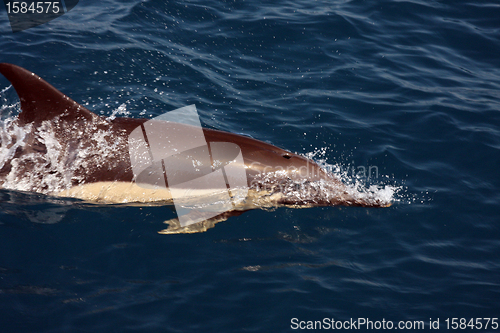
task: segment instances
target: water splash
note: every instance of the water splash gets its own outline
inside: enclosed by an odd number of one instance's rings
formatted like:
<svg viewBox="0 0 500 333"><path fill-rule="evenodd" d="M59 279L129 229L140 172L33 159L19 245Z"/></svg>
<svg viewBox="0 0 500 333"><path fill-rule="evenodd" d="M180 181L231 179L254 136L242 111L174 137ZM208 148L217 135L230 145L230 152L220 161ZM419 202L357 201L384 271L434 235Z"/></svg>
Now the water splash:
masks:
<svg viewBox="0 0 500 333"><path fill-rule="evenodd" d="M45 121L35 129L30 125L19 126L14 117L10 117L0 123L0 169L3 174L0 185L6 189L34 192L45 194L54 194L83 183L85 173L94 168L99 168L111 165L115 154L128 144L121 136L114 136L109 126L97 126L102 124L109 125L106 121L96 120L83 127L77 124L67 125L58 124L59 120ZM80 140L86 136L91 140Z"/></svg>
<svg viewBox="0 0 500 333"><path fill-rule="evenodd" d="M354 162L350 163L338 163L332 164L328 162L327 152L330 150L326 147L318 147L314 151L303 154L304 157L312 159L322 168L345 185L340 189L346 196L358 201L363 202L371 203L375 205L387 206L404 199L403 192L405 187L392 180L387 176L380 175L377 166L361 166L355 167ZM326 185L325 191L332 191L331 185ZM335 193L335 187L332 192Z"/></svg>
<svg viewBox="0 0 500 333"><path fill-rule="evenodd" d="M117 118L115 117L118 115L126 116L130 116L131 115L131 111L127 111L127 107L126 103L122 103L119 107L114 110L110 116L105 119L108 121L112 121Z"/></svg>

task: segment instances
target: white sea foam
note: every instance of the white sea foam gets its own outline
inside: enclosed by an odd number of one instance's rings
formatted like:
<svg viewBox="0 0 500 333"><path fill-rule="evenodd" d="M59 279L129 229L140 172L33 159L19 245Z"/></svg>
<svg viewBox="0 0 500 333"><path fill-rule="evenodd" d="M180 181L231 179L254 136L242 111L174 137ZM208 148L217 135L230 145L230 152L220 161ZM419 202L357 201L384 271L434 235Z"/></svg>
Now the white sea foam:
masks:
<svg viewBox="0 0 500 333"><path fill-rule="evenodd" d="M15 153L18 148L24 146L24 142L26 134L25 130L12 123L13 118L9 118L4 121L0 121L0 170L4 167L5 163L13 158Z"/></svg>
<svg viewBox="0 0 500 333"><path fill-rule="evenodd" d="M321 147L302 155L313 160L322 168L342 182L346 186L342 190L347 192L347 195L355 199L371 203L378 203L382 205L389 205L395 202L399 202L403 197L401 194L404 188L388 178L380 174L377 166L355 166L354 162L350 163L340 163L330 164L326 156L328 151L328 147Z"/></svg>
<svg viewBox="0 0 500 333"><path fill-rule="evenodd" d="M119 107L114 110L110 116L106 118L109 121L111 121L115 119L117 115L126 116L130 116L132 112L128 111L127 112L127 107L126 103L122 103Z"/></svg>
<svg viewBox="0 0 500 333"><path fill-rule="evenodd" d="M85 173L93 168L111 165L118 150L126 147L127 143L122 137L115 137L111 140L112 133L106 125L98 127L96 123L90 123L84 127L78 124L58 126L58 120L50 121L45 121L36 129L32 130L31 125L21 127L16 124L14 117L10 117L0 123L0 168L10 164L10 170L5 170L2 187L8 189L34 192L46 194L51 194L66 190L83 182ZM23 153L15 156L18 149L24 149ZM107 123L102 121L101 125Z"/></svg>

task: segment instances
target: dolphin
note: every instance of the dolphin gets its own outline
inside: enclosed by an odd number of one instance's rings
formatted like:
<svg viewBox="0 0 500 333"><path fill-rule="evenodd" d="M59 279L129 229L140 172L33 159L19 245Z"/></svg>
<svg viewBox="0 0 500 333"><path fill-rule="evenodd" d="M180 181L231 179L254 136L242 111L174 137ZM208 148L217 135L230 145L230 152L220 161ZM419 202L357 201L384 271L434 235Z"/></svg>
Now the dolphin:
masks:
<svg viewBox="0 0 500 333"><path fill-rule="evenodd" d="M163 186L158 186L158 178L140 180L135 173L129 145L130 137L146 124L148 119L120 117L111 118L99 116L73 100L32 72L12 64L0 63L0 71L11 83L20 98L21 113L6 125L1 141L0 168L0 188L42 193L51 196L76 198L91 202L107 203L172 204L173 199L167 176ZM166 221L170 226L159 233L187 233L205 231L216 223L251 209L285 206L299 208L322 206L336 206L389 207L393 198L379 197L360 192L353 187L345 184L336 176L324 170L312 160L262 141L245 136L206 128L201 129L209 146L225 143L232 144L240 149L242 159L236 167L243 170L248 187L244 197L232 204L231 209L208 219L188 225L181 225L177 219ZM163 139L176 133L194 133L191 125L173 123L172 129L165 131ZM193 189L185 189L194 196L204 196ZM185 173L195 172L185 169ZM214 165L208 165L214 170Z"/></svg>

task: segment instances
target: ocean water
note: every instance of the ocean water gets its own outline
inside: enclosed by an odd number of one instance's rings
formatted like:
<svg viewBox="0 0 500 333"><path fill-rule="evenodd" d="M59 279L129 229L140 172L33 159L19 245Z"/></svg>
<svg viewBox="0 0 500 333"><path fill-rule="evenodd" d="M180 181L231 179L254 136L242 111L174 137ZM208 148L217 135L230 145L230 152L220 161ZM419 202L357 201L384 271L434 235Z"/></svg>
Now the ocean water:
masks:
<svg viewBox="0 0 500 333"><path fill-rule="evenodd" d="M10 189L0 190L0 332L292 332L317 321L372 321L372 325L358 325L357 330L375 330L384 320L422 331L451 330L452 318L458 318L456 331L499 332L492 319L479 329L475 318L500 318L500 59L500 5L493 1L285 1L274 3L255 1L81 1L70 12L44 25L13 34L5 10L0 10L0 61L26 67L96 114L150 118L186 105L195 104L205 127L244 134L311 157L342 175L345 182L397 188L390 208L325 207L304 209L282 208L250 211L221 223L201 234L159 235L164 221L176 217L170 206L96 205L72 199L62 199ZM5 78L0 77L0 107L3 124L19 112L18 96Z"/></svg>

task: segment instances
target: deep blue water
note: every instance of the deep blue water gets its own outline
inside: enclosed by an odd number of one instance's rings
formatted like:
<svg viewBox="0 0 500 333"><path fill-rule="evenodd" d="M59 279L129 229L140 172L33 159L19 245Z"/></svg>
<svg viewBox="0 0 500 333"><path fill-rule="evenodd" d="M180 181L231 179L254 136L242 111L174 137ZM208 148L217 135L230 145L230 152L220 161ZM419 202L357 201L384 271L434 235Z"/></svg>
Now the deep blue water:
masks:
<svg viewBox="0 0 500 333"><path fill-rule="evenodd" d="M292 332L291 319L308 320L367 318L373 321L424 321L429 331L429 320L440 319L440 330L446 330L445 318L500 318L500 51L500 5L493 1L285 1L277 3L254 1L83 1L59 19L22 32L12 33L5 10L0 10L0 62L10 62L31 70L92 111L110 116L123 103L133 117L152 117L188 104L196 104L204 126L251 136L299 153L324 151L328 165L349 166L377 166L380 175L368 182L399 187L394 206L382 209L328 207L304 209L253 210L217 225L203 234L157 235L173 215L172 208L94 205L10 190L0 190L0 332L122 332L126 331L215 332ZM5 78L0 77L2 119L16 112L17 97Z"/></svg>

